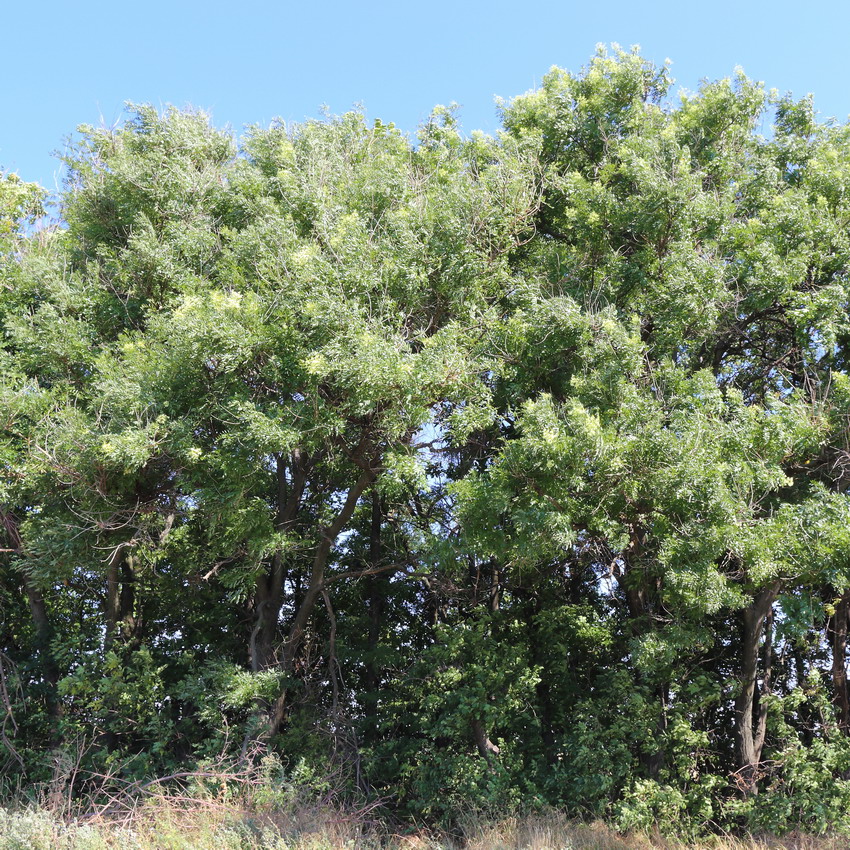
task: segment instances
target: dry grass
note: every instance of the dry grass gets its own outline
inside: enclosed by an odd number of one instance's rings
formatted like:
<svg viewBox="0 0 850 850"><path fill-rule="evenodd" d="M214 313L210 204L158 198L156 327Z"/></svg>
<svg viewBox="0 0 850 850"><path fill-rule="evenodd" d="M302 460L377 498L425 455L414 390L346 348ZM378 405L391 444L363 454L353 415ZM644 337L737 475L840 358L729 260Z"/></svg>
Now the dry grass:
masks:
<svg viewBox="0 0 850 850"><path fill-rule="evenodd" d="M510 818L495 824L484 825L470 830L463 850L848 850L848 838L821 838L810 836L787 836L783 838L737 838L730 836L716 836L696 844L684 843L657 835L622 834L601 822L587 824L579 823L557 814L520 819Z"/></svg>
<svg viewBox="0 0 850 850"><path fill-rule="evenodd" d="M847 850L847 839L804 836L759 839L755 838L715 837L697 845L685 844L658 836L622 835L602 823L580 824L556 815L514 819L471 827L465 840L423 832L412 835L396 835L374 824L364 825L334 810L299 813L298 817L262 816L245 812L227 812L206 807L194 810L149 802L138 809L132 824L104 821L68 827L55 826L51 841L8 845L0 834L0 850L26 846L30 850L155 850Z"/></svg>
<svg viewBox="0 0 850 850"><path fill-rule="evenodd" d="M272 779L261 761L256 767L238 770L220 765L209 771L180 774L147 783L121 783L108 776L88 803L72 799L70 788L60 776L41 798L41 805L0 809L0 850L191 850L848 850L850 843L846 837L822 838L800 835L777 838L741 838L720 835L692 845L655 835L622 834L601 822L580 823L555 813L488 822L470 817L462 829L463 837L423 831L404 835L393 831L381 817L378 803L356 807L341 802L331 791L321 794Z"/></svg>
<svg viewBox="0 0 850 850"><path fill-rule="evenodd" d="M602 823L580 824L555 814L470 826L465 840L423 832L411 835L395 835L374 823L363 824L335 809L300 812L296 817L236 810L204 805L193 807L164 800L148 800L136 808L131 821L100 816L86 821L63 822L43 810L24 810L12 813L0 809L0 850L156 850L848 850L848 839L804 836L759 839L753 838L715 837L695 846L656 836L620 834Z"/></svg>

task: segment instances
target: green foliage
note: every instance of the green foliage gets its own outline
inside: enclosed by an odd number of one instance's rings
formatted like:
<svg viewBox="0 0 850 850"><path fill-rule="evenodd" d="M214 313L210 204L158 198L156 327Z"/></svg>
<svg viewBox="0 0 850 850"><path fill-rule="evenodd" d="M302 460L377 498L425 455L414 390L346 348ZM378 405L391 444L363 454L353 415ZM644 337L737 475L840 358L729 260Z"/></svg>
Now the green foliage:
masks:
<svg viewBox="0 0 850 850"><path fill-rule="evenodd" d="M415 139L357 112L291 126L254 127L239 141L198 112L131 107L124 126L82 129L69 155L59 224L37 228L44 211L42 190L0 174L0 721L0 770L19 783L44 780L57 756L86 741L79 769L139 779L234 753L275 755L317 792L386 799L400 815L454 824L465 808L491 814L556 806L578 816L612 816L622 828L695 835L707 829L850 830L846 816L850 699L845 681L850 578L848 505L850 128L817 122L811 99L778 98L738 72L671 103L669 71L617 47L599 51L578 75L552 68L540 88L501 105L504 127L496 137L461 133L455 108L436 107ZM772 137L756 132L772 116Z"/></svg>

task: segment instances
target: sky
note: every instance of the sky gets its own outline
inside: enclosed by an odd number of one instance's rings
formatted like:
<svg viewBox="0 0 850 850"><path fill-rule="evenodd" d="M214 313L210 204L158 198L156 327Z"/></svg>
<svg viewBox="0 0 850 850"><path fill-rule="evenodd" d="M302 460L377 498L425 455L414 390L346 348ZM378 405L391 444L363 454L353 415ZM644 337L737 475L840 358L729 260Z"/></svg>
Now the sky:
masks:
<svg viewBox="0 0 850 850"><path fill-rule="evenodd" d="M228 125L238 134L248 124L266 125L276 117L292 122L320 116L323 104L336 114L361 104L370 119L379 118L413 134L435 104L459 103L463 129L495 132L500 125L494 97L509 98L534 88L553 64L578 73L600 44L640 45L643 56L659 64L669 58L676 86L695 91L701 79L728 77L737 66L770 88L800 96L813 92L820 116L846 121L850 112L850 4L847 0L671 2L502 0L363 0L359 2L243 0L222 3L211 0L148 0L136 3L117 0L0 0L0 168L55 190L61 186L61 164L53 155L80 124L113 125L126 119L125 102L198 107L208 111L217 127Z"/></svg>

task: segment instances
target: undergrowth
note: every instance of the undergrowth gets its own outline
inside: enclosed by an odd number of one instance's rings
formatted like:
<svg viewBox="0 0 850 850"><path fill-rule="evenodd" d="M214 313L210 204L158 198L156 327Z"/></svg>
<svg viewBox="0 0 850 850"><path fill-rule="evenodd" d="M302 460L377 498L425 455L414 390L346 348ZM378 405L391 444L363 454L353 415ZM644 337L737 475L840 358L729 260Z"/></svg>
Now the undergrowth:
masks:
<svg viewBox="0 0 850 850"><path fill-rule="evenodd" d="M621 832L602 822L581 823L554 811L496 818L468 813L458 816L454 830L441 832L395 821L382 801L341 797L330 778L318 778L301 763L286 771L277 758L266 757L245 768L216 762L202 769L144 782L121 781L117 776L88 776L58 771L52 782L37 788L19 789L0 810L0 850L687 850L846 850L847 838L794 834L783 837L712 836L694 844L657 833Z"/></svg>

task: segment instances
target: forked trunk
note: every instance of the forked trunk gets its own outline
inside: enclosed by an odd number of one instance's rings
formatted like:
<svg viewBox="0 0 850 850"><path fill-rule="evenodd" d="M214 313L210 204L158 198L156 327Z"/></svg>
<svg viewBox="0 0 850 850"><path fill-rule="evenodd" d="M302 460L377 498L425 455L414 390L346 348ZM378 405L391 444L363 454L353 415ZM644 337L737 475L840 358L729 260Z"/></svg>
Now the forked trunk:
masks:
<svg viewBox="0 0 850 850"><path fill-rule="evenodd" d="M757 593L751 605L742 611L742 651L740 689L735 704L735 725L738 765L737 777L739 786L745 795L755 794L758 790L759 771L766 731L767 707L764 697L769 693L772 668L772 608L780 589L780 582L777 580ZM758 687L759 659L759 648L763 632L765 633L762 687Z"/></svg>
<svg viewBox="0 0 850 850"><path fill-rule="evenodd" d="M325 571L330 554L338 536L351 520L360 496L375 480L377 463L363 471L358 479L349 490L345 502L332 523L321 530L321 537L314 556L308 585L290 627L288 637L283 650L280 668L285 674L291 674L298 653L301 647L305 631L317 602L323 592L325 579ZM267 723L261 737L268 738L276 734L285 716L287 704L287 689L284 687L270 710Z"/></svg>

